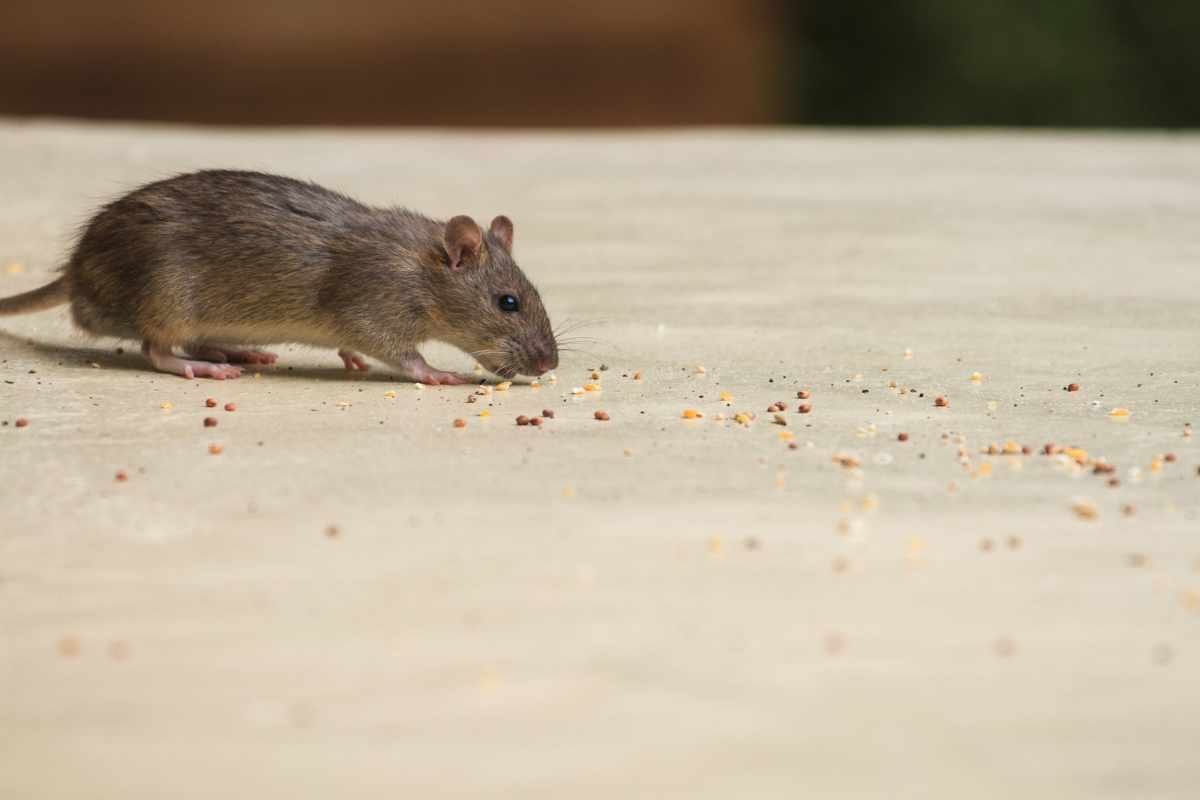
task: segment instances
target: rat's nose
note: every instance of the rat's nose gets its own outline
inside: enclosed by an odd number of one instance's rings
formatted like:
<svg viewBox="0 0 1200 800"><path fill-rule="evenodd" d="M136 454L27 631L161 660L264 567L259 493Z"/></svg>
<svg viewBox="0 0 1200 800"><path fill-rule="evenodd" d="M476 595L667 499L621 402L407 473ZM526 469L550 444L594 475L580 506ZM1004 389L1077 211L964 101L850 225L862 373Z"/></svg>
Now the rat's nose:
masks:
<svg viewBox="0 0 1200 800"><path fill-rule="evenodd" d="M554 369L558 366L558 357L556 352L552 353L543 353L538 354L533 360L532 365L536 374L540 375Z"/></svg>

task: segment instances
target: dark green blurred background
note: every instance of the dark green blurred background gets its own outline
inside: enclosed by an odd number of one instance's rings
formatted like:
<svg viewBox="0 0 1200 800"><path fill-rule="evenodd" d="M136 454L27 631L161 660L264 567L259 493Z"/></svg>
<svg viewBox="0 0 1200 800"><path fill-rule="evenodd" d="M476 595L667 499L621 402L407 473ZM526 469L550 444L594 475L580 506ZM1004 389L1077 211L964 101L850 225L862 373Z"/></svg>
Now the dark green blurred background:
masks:
<svg viewBox="0 0 1200 800"><path fill-rule="evenodd" d="M792 122L863 125L1160 126L1177 127L1200 125L1200 0L910 0L903 2L860 0L826 0L796 3L790 17L796 46L786 53L793 104L787 117Z"/></svg>
<svg viewBox="0 0 1200 800"><path fill-rule="evenodd" d="M6 4L0 26L0 113L238 125L625 126L801 124L837 125L1200 126L1200 0L595 0L585 3L537 0L40 0Z"/></svg>

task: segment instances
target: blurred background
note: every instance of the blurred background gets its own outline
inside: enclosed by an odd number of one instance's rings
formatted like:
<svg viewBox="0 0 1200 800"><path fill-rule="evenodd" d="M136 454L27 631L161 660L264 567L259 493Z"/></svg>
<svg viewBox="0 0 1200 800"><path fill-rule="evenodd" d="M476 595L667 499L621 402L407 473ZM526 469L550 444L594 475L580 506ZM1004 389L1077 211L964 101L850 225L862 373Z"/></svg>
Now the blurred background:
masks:
<svg viewBox="0 0 1200 800"><path fill-rule="evenodd" d="M795 0L593 0L589 2L485 0L199 0L183 3L166 0L8 0L0 4L0 114L245 125L618 126L789 124L842 125L963 125L1191 127L1200 123L1200 0Z"/></svg>

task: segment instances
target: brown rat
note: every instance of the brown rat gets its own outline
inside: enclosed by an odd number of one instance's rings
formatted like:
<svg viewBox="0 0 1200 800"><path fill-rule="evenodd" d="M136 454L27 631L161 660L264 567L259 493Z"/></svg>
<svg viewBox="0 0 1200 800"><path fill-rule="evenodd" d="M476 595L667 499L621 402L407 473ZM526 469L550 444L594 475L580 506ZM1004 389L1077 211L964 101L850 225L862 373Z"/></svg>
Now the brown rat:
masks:
<svg viewBox="0 0 1200 800"><path fill-rule="evenodd" d="M386 362L411 380L432 384L464 383L466 378L430 367L416 349L424 340L441 340L464 350L489 370L507 378L517 374L538 375L558 366L557 342L539 295L512 257L513 225L507 217L497 216L486 231L465 215L441 223L404 208L374 208L314 184L269 174L237 171L201 171L149 184L105 206L88 222L59 280L37 290L0 300L0 315L27 313L69 302L76 325L93 334L143 340L143 351L155 369L188 377L232 378L241 375L236 363L274 363L276 356L244 347L287 341L336 348L347 369L367 369L362 353ZM184 359L173 354L175 346L187 352Z"/></svg>

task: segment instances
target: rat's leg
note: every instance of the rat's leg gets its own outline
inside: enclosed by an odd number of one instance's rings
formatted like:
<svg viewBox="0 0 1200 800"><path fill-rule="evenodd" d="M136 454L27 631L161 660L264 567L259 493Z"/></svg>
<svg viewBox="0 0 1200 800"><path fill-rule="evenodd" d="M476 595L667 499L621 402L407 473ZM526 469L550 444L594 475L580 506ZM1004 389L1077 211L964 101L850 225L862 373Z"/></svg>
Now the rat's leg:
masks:
<svg viewBox="0 0 1200 800"><path fill-rule="evenodd" d="M414 381L430 385L460 385L474 382L469 378L450 372L435 369L425 361L419 352L412 350L384 359L391 365L397 369L402 376Z"/></svg>
<svg viewBox="0 0 1200 800"><path fill-rule="evenodd" d="M337 352L339 357L343 360L344 365L346 369L352 371L356 370L363 371L368 371L369 367L363 356L353 350L345 349L339 349Z"/></svg>
<svg viewBox="0 0 1200 800"><path fill-rule="evenodd" d="M175 356L169 346L160 345L147 340L143 344L143 352L155 369L187 378L206 377L221 380L241 377L241 368L225 363L214 363L207 361L182 359Z"/></svg>
<svg viewBox="0 0 1200 800"><path fill-rule="evenodd" d="M270 365L276 363L277 355L271 352L230 348L223 345L200 342L195 342L187 345L187 353L191 359L221 363L263 364Z"/></svg>

